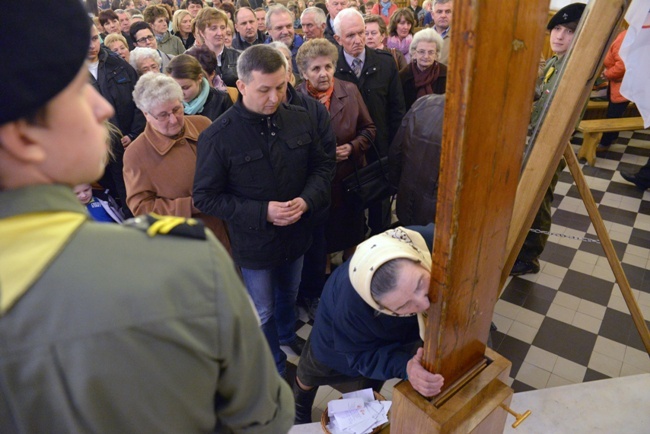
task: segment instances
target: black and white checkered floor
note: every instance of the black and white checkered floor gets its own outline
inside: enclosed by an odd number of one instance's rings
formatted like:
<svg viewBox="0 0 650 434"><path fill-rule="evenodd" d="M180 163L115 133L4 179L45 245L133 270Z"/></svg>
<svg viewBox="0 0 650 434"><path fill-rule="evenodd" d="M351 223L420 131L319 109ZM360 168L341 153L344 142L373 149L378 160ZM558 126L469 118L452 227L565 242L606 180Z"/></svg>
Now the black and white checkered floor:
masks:
<svg viewBox="0 0 650 434"><path fill-rule="evenodd" d="M541 273L510 278L495 308L494 321L499 330L492 334L494 349L512 362L511 386L516 392L650 372L650 358L645 351L601 246L596 243L551 236L541 259ZM636 170L647 162L650 155L650 133L646 131L622 132L607 154L598 156L595 167L581 164L584 173L644 317L650 326L650 314L650 190L643 192L622 179L619 170ZM584 238L597 238L570 172L566 169L561 175L555 191L552 232ZM314 419L318 418L329 400L338 398L339 392L328 387L322 387L315 400ZM310 323L299 324L298 336L306 339L311 329ZM387 399L391 399L394 381L388 381L383 391ZM579 134L571 139L576 153L582 140ZM289 362L297 363L297 356L289 356Z"/></svg>

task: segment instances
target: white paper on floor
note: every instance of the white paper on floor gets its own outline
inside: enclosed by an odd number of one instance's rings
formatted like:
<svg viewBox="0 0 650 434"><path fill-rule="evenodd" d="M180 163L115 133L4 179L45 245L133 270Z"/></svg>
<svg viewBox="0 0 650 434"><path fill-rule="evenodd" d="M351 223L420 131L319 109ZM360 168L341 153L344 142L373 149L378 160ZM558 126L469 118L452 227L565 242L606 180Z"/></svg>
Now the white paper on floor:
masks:
<svg viewBox="0 0 650 434"><path fill-rule="evenodd" d="M373 392L371 388L345 394L343 394L341 400L333 400L328 403L328 415L330 418L330 422L327 426L328 430L333 434L363 434L370 433L376 428L388 422L387 414L391 406L391 401L376 401Z"/></svg>

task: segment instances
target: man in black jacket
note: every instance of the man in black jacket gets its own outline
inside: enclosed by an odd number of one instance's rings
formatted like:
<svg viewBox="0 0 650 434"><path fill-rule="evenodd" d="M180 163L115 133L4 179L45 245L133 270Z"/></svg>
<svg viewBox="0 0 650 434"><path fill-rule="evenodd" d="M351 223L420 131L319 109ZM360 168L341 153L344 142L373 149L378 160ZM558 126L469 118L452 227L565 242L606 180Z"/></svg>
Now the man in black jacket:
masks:
<svg viewBox="0 0 650 434"><path fill-rule="evenodd" d="M335 34L333 24L334 21L339 12L348 7L348 0L326 0L326 7L328 12L326 20L326 26L324 32L324 37L331 42L338 46L339 44L333 35Z"/></svg>
<svg viewBox="0 0 650 434"><path fill-rule="evenodd" d="M365 47L365 27L363 17L358 11L350 8L339 12L334 21L335 37L340 46L335 78L352 82L357 85L376 127L376 146L381 157L387 155L389 146L399 127L405 112L405 103L397 69L391 54L382 50L376 50ZM388 199L380 204L370 207L368 223L373 234L382 233L390 224L390 212ZM378 158L374 151L368 151L367 156L370 162Z"/></svg>
<svg viewBox="0 0 650 434"><path fill-rule="evenodd" d="M197 148L197 164L193 194L195 206L204 213L216 216L227 221L234 261L241 267L243 279L257 309L265 335L275 359L278 372L286 374L286 356L279 345L296 346L295 321L295 305L304 255L311 242L312 216L330 204L330 178L335 162L324 152L315 123L303 107L282 104L287 88L287 62L279 51L266 45L256 45L245 50L239 58L237 87L241 95L240 100L200 135Z"/></svg>
<svg viewBox="0 0 650 434"><path fill-rule="evenodd" d="M91 40L88 53L88 65L91 83L100 94L113 106L115 113L110 122L118 128L123 136L121 141L113 140L111 148L115 157L109 161L104 176L99 182L114 193L126 216L132 216L125 203L126 193L122 172L122 159L125 147L129 145L144 129L146 121L141 111L136 108L132 95L138 76L134 69L117 54L100 45L99 36L96 26L91 27Z"/></svg>
<svg viewBox="0 0 650 434"><path fill-rule="evenodd" d="M242 51L253 45L264 43L265 36L258 28L256 15L252 9L248 7L242 7L237 10L234 19L236 32L233 39L232 46L234 48Z"/></svg>

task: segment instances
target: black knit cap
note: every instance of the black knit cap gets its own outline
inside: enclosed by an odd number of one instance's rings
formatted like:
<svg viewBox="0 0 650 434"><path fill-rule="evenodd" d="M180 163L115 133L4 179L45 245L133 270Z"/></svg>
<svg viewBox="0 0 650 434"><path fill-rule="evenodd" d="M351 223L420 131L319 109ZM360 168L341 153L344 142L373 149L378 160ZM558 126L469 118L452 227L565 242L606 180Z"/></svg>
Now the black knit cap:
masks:
<svg viewBox="0 0 650 434"><path fill-rule="evenodd" d="M552 30L555 26L570 23L577 22L579 21L586 6L584 3L574 3L566 6L562 8L552 17L547 26L547 30Z"/></svg>
<svg viewBox="0 0 650 434"><path fill-rule="evenodd" d="M0 16L0 58L5 64L0 70L0 125L30 115L42 107L69 85L79 72L87 56L90 39L90 19L80 0L19 0L4 8Z"/></svg>

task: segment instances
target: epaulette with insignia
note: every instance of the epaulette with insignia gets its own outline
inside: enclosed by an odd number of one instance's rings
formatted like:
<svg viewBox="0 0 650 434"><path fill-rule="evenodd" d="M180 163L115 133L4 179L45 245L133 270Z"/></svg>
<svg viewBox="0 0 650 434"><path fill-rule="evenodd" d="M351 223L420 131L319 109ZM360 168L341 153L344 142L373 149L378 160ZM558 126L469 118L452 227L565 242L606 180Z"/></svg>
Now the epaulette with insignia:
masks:
<svg viewBox="0 0 650 434"><path fill-rule="evenodd" d="M187 218L172 216L163 216L153 213L133 218L122 223L126 226L138 229L145 232L151 237L158 235L170 235L197 239L206 240L204 224L199 220L191 218Z"/></svg>

